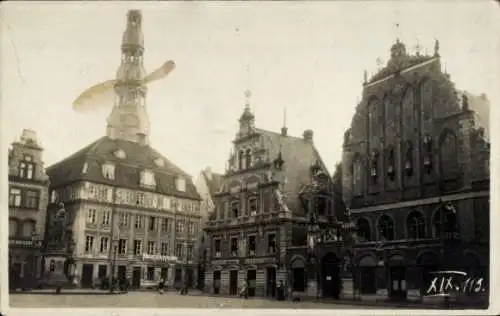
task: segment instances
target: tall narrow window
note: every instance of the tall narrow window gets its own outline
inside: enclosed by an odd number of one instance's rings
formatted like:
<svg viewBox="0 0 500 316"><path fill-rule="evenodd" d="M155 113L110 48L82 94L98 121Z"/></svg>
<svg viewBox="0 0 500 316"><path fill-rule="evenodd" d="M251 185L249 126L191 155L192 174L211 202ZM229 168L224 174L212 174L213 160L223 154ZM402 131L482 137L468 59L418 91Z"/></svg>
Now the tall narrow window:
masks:
<svg viewBox="0 0 500 316"><path fill-rule="evenodd" d="M156 227L156 218L152 216L150 216L149 219L149 229L150 231L154 231Z"/></svg>
<svg viewBox="0 0 500 316"><path fill-rule="evenodd" d="M32 161L32 157L28 155L25 155L22 161L20 162L19 167L19 177L22 178L29 179L33 179L34 173L34 165Z"/></svg>
<svg viewBox="0 0 500 316"><path fill-rule="evenodd" d="M153 241L149 241L148 244L148 254L153 255L156 253L156 243Z"/></svg>
<svg viewBox="0 0 500 316"><path fill-rule="evenodd" d="M381 240L383 240L387 241L394 240L394 224L392 218L387 215L383 214L379 219L378 227Z"/></svg>
<svg viewBox="0 0 500 316"><path fill-rule="evenodd" d="M249 149L246 150L245 159L245 166L246 168L250 168L251 166L252 161L251 150Z"/></svg>
<svg viewBox="0 0 500 316"><path fill-rule="evenodd" d="M126 254L127 246L127 240L125 239L119 239L118 248L119 255L120 254Z"/></svg>
<svg viewBox="0 0 500 316"><path fill-rule="evenodd" d="M163 256L167 256L168 254L168 243L164 242L162 242L161 245L161 255Z"/></svg>
<svg viewBox="0 0 500 316"><path fill-rule="evenodd" d="M387 158L387 174L390 181L394 181L395 177L395 171L396 167L395 162L395 152L393 147L392 146L388 148L387 155L388 153Z"/></svg>
<svg viewBox="0 0 500 316"><path fill-rule="evenodd" d="M231 208L232 214L231 214L233 218L238 218L239 214L239 204L238 202L235 202L231 203Z"/></svg>
<svg viewBox="0 0 500 316"><path fill-rule="evenodd" d="M244 159L244 152L242 149L240 152L239 150L238 159L238 169L241 170L243 169Z"/></svg>
<svg viewBox="0 0 500 316"><path fill-rule="evenodd" d="M367 219L363 218L359 218L357 221L357 232L359 239L359 241L363 242L367 241L371 241L371 229L370 224Z"/></svg>
<svg viewBox="0 0 500 316"><path fill-rule="evenodd" d="M140 240L134 240L134 254L136 255L140 255L142 252L142 241Z"/></svg>
<svg viewBox="0 0 500 316"><path fill-rule="evenodd" d="M253 197L250 197L248 201L249 206L250 216L254 216L257 215L257 198Z"/></svg>
<svg viewBox="0 0 500 316"><path fill-rule="evenodd" d="M14 207L20 207L21 205L21 190L16 188L10 188L9 193L9 206Z"/></svg>
<svg viewBox="0 0 500 316"><path fill-rule="evenodd" d="M432 145L432 139L429 135L425 135L423 139L423 146L424 152L423 163L424 169L428 174L432 172L432 154L433 150Z"/></svg>
<svg viewBox="0 0 500 316"><path fill-rule="evenodd" d="M377 151L375 149L373 152L372 150L370 165L370 177L371 179L373 184L375 184L377 183L378 175L378 163L379 155Z"/></svg>
<svg viewBox="0 0 500 316"><path fill-rule="evenodd" d="M215 239L214 242L214 251L215 257L221 257L221 240L219 239Z"/></svg>
<svg viewBox="0 0 500 316"><path fill-rule="evenodd" d="M256 254L256 236L249 236L248 239L248 255L251 256L255 256Z"/></svg>
<svg viewBox="0 0 500 316"><path fill-rule="evenodd" d="M233 237L232 239L231 237L231 256L235 257L238 256L238 239L237 237Z"/></svg>
<svg viewBox="0 0 500 316"><path fill-rule="evenodd" d="M415 211L411 211L407 218L407 230L408 238L411 239L421 239L425 237L425 221L423 215L419 212Z"/></svg>
<svg viewBox="0 0 500 316"><path fill-rule="evenodd" d="M100 253L106 253L108 251L109 239L108 237L101 237L100 244Z"/></svg>
<svg viewBox="0 0 500 316"><path fill-rule="evenodd" d="M271 254L277 253L276 252L276 234L272 233L271 233L269 235L268 233L268 237L267 252Z"/></svg>
<svg viewBox="0 0 500 316"><path fill-rule="evenodd" d="M353 184L354 194L358 196L363 194L363 166L360 158L359 157L354 160L353 167Z"/></svg>
<svg viewBox="0 0 500 316"><path fill-rule="evenodd" d="M91 253L93 251L94 243L94 236L86 236L85 251L87 253Z"/></svg>
<svg viewBox="0 0 500 316"><path fill-rule="evenodd" d="M407 141L405 145L405 172L408 177L412 176L413 174L413 161L414 157L413 152L413 145L411 141Z"/></svg>

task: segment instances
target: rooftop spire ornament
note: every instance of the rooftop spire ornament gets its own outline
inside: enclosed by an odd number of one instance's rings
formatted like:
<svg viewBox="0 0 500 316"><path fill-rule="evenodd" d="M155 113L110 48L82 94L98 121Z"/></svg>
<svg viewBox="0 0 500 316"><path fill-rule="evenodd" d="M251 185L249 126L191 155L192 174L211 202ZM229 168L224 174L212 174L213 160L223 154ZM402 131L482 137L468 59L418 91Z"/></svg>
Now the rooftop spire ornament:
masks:
<svg viewBox="0 0 500 316"><path fill-rule="evenodd" d="M418 56L420 56L420 51L421 47L419 43L419 41L417 38L417 43L415 47L417 57Z"/></svg>
<svg viewBox="0 0 500 316"><path fill-rule="evenodd" d="M439 53L439 51L440 45L438 40L435 41L434 50L434 56L436 57L440 56Z"/></svg>

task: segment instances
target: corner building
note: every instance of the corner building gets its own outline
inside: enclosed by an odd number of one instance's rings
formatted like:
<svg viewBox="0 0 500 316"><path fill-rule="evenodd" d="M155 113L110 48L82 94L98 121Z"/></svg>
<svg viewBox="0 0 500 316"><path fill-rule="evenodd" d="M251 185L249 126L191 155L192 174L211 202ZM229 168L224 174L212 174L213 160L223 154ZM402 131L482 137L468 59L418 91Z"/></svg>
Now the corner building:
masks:
<svg viewBox="0 0 500 316"><path fill-rule="evenodd" d="M9 286L13 289L34 287L42 272L42 242L44 238L47 208L48 202L49 179L45 172L43 160L43 149L39 143L35 132L25 129L22 133L20 140L12 143L8 152L9 178L9 227L8 231L9 239Z"/></svg>
<svg viewBox="0 0 500 316"><path fill-rule="evenodd" d="M283 127L280 134L255 127L255 118L247 103L239 121L239 130L233 142L234 146L227 164L228 168L221 180L220 189L213 196L215 208L206 225L206 230L209 241L205 279L205 291L215 294L237 295L243 284L248 281L248 296L263 296L272 297L276 295L276 287L282 281L298 291L305 291L308 287L306 266L307 262L307 229L305 224L308 210L301 199L304 188L312 183L316 174L329 175L313 142L313 131L306 130L302 138L294 137L287 134L287 128ZM294 261L295 268L294 279L290 265L290 260ZM289 251L293 247L297 253L290 257Z"/></svg>
<svg viewBox="0 0 500 316"><path fill-rule="evenodd" d="M430 284L430 272L441 269L456 270L487 277L489 264L489 144L485 138L483 127L478 126L475 112L467 94L458 93L448 74L442 71L438 41L433 55L409 54L404 44L398 41L391 47L391 55L387 65L369 80L365 77L362 101L357 107L350 128L346 132L343 146L342 175L344 200L349 202L353 216L357 222L359 241L355 247L355 279L362 294L378 294L398 299L422 295L424 288Z"/></svg>
<svg viewBox="0 0 500 316"><path fill-rule="evenodd" d="M74 256L75 282L84 287L89 287L112 274L121 279L128 279L133 288L156 285L160 278L164 278L169 286L180 286L184 281L191 285L196 279L196 253L200 222L200 199L190 176L149 145L149 121L145 107L146 88L142 80L146 74L143 65L144 42L141 28L142 18L140 11L128 11L126 30L123 35L121 64L118 69L114 86L116 100L108 120L107 135L97 140L46 170L51 180L51 201L53 206L60 201L64 202L68 213L67 229L76 243Z"/></svg>

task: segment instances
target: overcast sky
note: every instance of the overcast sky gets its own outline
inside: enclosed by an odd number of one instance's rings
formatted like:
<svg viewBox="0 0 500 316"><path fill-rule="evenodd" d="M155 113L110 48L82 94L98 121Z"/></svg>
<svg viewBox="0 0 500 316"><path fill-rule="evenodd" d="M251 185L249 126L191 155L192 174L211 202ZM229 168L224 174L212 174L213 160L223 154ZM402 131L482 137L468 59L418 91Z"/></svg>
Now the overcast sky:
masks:
<svg viewBox="0 0 500 316"><path fill-rule="evenodd" d="M19 137L23 127L35 130L45 150L46 167L64 158L105 134L107 117L112 107L87 114L73 112L71 104L81 91L96 83L113 78L119 65L121 37L125 28L127 9L142 9L145 44L145 66L148 71L154 70L168 59L174 60L178 66L167 78L150 85L146 102L151 124L151 145L194 177L205 166L211 165L215 171L222 172L238 126L237 120L244 109L244 90L252 90L251 106L256 114L256 126L278 132L283 124L283 109L287 108L287 123L290 135L301 136L305 129L313 129L315 142L330 171L341 157L343 134L350 122L355 106L361 95L364 69L371 74L377 70L377 57L387 62L390 47L398 36L407 46L407 50L414 52L417 41L425 52L432 53L435 39L440 41L442 61L458 88L477 94L486 93L492 102L492 109L497 105L499 56L498 26L499 20L498 4L486 1L369 1L345 2L212 3L99 2L79 3L3 3L1 13L1 77L2 145L6 145Z"/></svg>

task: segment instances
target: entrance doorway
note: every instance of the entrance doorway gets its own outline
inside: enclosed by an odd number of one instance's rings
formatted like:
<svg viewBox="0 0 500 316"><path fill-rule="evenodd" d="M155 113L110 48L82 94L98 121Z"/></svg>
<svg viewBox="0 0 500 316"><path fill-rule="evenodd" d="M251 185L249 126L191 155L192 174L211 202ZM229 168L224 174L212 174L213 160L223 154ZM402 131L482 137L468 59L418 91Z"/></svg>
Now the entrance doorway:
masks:
<svg viewBox="0 0 500 316"><path fill-rule="evenodd" d="M420 268L421 274L420 293L424 295L427 287L432 283L432 279L436 276L432 273L439 270L438 257L433 253L429 252L421 255L417 260L417 267Z"/></svg>
<svg viewBox="0 0 500 316"><path fill-rule="evenodd" d="M232 295L237 295L238 293L238 271L236 270L232 270L230 271L229 280L229 294Z"/></svg>
<svg viewBox="0 0 500 316"><path fill-rule="evenodd" d="M141 267L133 267L132 280L132 288L135 289L140 289L141 283L141 274L142 270Z"/></svg>
<svg viewBox="0 0 500 316"><path fill-rule="evenodd" d="M198 269L198 281L197 283L199 291L204 289L205 271L204 267L200 266Z"/></svg>
<svg viewBox="0 0 500 316"><path fill-rule="evenodd" d="M167 267L163 267L162 269L161 267L160 278L163 279L165 283L167 282L168 274L168 269Z"/></svg>
<svg viewBox="0 0 500 316"><path fill-rule="evenodd" d="M126 280L126 266L122 265L118 266L118 278L121 282L122 281Z"/></svg>
<svg viewBox="0 0 500 316"><path fill-rule="evenodd" d="M276 268L272 267L268 267L267 269L266 267L266 296L269 297L275 297L276 285Z"/></svg>
<svg viewBox="0 0 500 316"><path fill-rule="evenodd" d="M389 276L389 295L390 299L398 301L405 300L407 296L406 275L406 268L404 264L404 258L399 255L394 255L388 260Z"/></svg>
<svg viewBox="0 0 500 316"><path fill-rule="evenodd" d="M332 298L339 299L340 291L340 270L339 261L335 254L331 253L327 253L321 261L322 288L323 296L325 298Z"/></svg>
<svg viewBox="0 0 500 316"><path fill-rule="evenodd" d="M83 264L82 267L81 288L91 288L93 285L93 273L94 265L92 264Z"/></svg>
<svg viewBox="0 0 500 316"><path fill-rule="evenodd" d="M220 285L221 275L221 271L214 271L213 274L213 290L214 294L219 294L220 292Z"/></svg>
<svg viewBox="0 0 500 316"><path fill-rule="evenodd" d="M377 284L376 279L377 277L376 272L377 262L375 257L367 255L360 259L359 264L359 273L356 277L356 287L361 294L376 294L377 290Z"/></svg>
<svg viewBox="0 0 500 316"><path fill-rule="evenodd" d="M194 272L192 268L186 268L186 285L190 288L192 287L193 283L193 274Z"/></svg>
<svg viewBox="0 0 500 316"><path fill-rule="evenodd" d="M256 293L256 270L248 270L247 273L248 287L247 292L249 297L254 297Z"/></svg>

